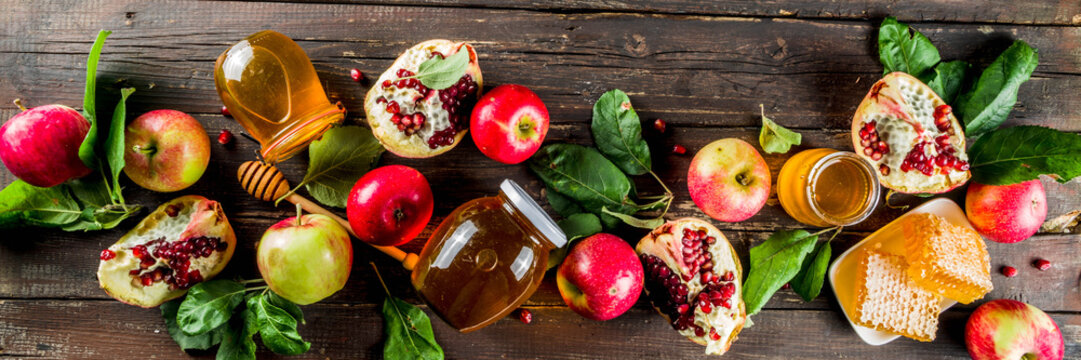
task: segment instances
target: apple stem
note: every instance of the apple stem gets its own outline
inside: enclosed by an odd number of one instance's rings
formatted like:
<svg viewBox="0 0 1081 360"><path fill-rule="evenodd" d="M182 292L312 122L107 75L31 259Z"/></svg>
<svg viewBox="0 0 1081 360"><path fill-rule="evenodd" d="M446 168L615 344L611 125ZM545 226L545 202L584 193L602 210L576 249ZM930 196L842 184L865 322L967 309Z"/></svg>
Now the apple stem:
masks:
<svg viewBox="0 0 1081 360"><path fill-rule="evenodd" d="M144 154L151 154L155 152L156 152L156 148L152 146L144 147L140 145L133 145L132 150L139 153Z"/></svg>
<svg viewBox="0 0 1081 360"><path fill-rule="evenodd" d="M21 111L26 111L28 110L22 103L21 99L16 98L13 102Z"/></svg>
<svg viewBox="0 0 1081 360"><path fill-rule="evenodd" d="M302 214L302 208L301 204L297 203L296 206L297 215L296 218L296 226L301 226L302 224L301 218Z"/></svg>

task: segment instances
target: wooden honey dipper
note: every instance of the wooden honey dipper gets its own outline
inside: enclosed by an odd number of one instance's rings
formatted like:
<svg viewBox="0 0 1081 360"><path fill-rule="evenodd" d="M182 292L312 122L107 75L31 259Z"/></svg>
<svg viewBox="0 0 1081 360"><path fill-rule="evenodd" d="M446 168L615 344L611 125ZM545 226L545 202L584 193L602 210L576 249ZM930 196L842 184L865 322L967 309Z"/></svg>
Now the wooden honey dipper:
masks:
<svg viewBox="0 0 1081 360"><path fill-rule="evenodd" d="M247 161L240 165L237 173L238 179L245 191L263 201L274 201L286 195L290 191L290 186L279 169L272 165L257 161ZM324 215L333 219L343 226L353 237L357 237L348 221L328 210L296 193L292 193L283 199L289 202L299 205L307 212ZM394 246L381 246L368 244L401 262L406 269L411 271L418 260L418 255L413 253L407 253Z"/></svg>

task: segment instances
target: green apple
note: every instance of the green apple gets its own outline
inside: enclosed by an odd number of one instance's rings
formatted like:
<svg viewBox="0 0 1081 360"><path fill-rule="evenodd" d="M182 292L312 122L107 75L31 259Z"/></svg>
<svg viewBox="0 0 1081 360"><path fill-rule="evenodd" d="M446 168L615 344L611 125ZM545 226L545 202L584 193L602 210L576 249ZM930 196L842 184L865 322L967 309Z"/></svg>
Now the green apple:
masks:
<svg viewBox="0 0 1081 360"><path fill-rule="evenodd" d="M156 192L172 192L184 189L198 181L205 171L209 162L210 152L210 140L202 125L195 119L187 114L174 110L155 110L140 116L127 125L125 133L125 162L124 173L139 186Z"/></svg>
<svg viewBox="0 0 1081 360"><path fill-rule="evenodd" d="M297 304L305 305L317 302L335 293L344 287L351 270L353 255L351 241L346 229L330 217L317 214L308 214L286 219L270 227L260 240L257 250L257 264L260 272L270 289L279 295Z"/></svg>

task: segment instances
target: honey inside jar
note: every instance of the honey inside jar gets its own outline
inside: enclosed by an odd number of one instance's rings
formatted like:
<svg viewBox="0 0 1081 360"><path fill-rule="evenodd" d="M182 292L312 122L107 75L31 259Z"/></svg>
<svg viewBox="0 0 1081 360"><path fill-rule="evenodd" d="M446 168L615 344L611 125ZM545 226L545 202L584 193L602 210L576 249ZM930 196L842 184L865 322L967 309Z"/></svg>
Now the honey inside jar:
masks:
<svg viewBox="0 0 1081 360"><path fill-rule="evenodd" d="M877 205L879 195L877 178L870 165L853 153L829 149L810 149L798 153L785 163L777 179L777 191L780 202L787 213L797 220L805 224L822 227L855 224L867 218Z"/></svg>

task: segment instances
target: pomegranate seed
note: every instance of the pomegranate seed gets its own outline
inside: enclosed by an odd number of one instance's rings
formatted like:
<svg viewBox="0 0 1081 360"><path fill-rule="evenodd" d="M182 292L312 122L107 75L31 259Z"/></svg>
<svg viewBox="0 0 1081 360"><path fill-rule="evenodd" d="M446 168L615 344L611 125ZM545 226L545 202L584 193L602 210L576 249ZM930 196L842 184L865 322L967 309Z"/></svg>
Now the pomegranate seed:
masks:
<svg viewBox="0 0 1081 360"><path fill-rule="evenodd" d="M700 308L702 312L707 314L711 313L712 309L711 302L707 301L700 304Z"/></svg>
<svg viewBox="0 0 1081 360"><path fill-rule="evenodd" d="M879 168L880 172L883 176L888 176L890 172L890 168L884 164L880 164Z"/></svg>
<svg viewBox="0 0 1081 360"><path fill-rule="evenodd" d="M350 76L353 81L357 82L361 81L363 77L361 71L358 69L354 68L350 70Z"/></svg>
<svg viewBox="0 0 1081 360"><path fill-rule="evenodd" d="M1015 267L1009 266L1004 266L1001 268L1001 272L1005 277L1009 278L1013 277L1017 275L1018 271Z"/></svg>
<svg viewBox="0 0 1081 360"><path fill-rule="evenodd" d="M725 274L722 278L722 280L727 281L733 281L734 279L734 273L730 271L729 271L725 273Z"/></svg>
<svg viewBox="0 0 1081 360"><path fill-rule="evenodd" d="M706 335L706 334L705 330L698 326L695 326L695 335L699 337L702 337Z"/></svg>
<svg viewBox="0 0 1081 360"><path fill-rule="evenodd" d="M1034 267L1035 267L1041 271L1045 271L1049 269L1050 269L1052 264L1048 260L1044 259L1038 259L1033 263Z"/></svg>
<svg viewBox="0 0 1081 360"><path fill-rule="evenodd" d="M391 80L388 79L383 81L382 86L385 88L390 87L392 84Z"/></svg>
<svg viewBox="0 0 1081 360"><path fill-rule="evenodd" d="M226 145L230 143L231 143L234 138L233 134L227 129L222 129L220 133L219 134L217 141L221 144Z"/></svg>
<svg viewBox="0 0 1081 360"><path fill-rule="evenodd" d="M140 278L142 286L151 286L153 283L153 279L149 276L143 276Z"/></svg>
<svg viewBox="0 0 1081 360"><path fill-rule="evenodd" d="M791 286L790 283L785 283L782 287L782 289L790 289Z"/></svg>
<svg viewBox="0 0 1081 360"><path fill-rule="evenodd" d="M660 133L664 133L666 129L666 123L664 120L660 119L656 119L653 124L655 130Z"/></svg>
<svg viewBox="0 0 1081 360"><path fill-rule="evenodd" d="M231 117L231 114L227 107L223 105L221 109L221 114L226 117Z"/></svg>
<svg viewBox="0 0 1081 360"><path fill-rule="evenodd" d="M671 152L674 154L678 155L682 155L686 153L686 148L681 145L677 145L679 144L673 146Z"/></svg>
<svg viewBox="0 0 1081 360"><path fill-rule="evenodd" d="M717 341L720 340L721 336L717 333L715 328L711 328L709 332L710 337L713 341Z"/></svg>
<svg viewBox="0 0 1081 360"><path fill-rule="evenodd" d="M110 260L114 258L115 258L116 253L109 249L106 249L101 252L100 257L101 260L106 261Z"/></svg>
<svg viewBox="0 0 1081 360"><path fill-rule="evenodd" d="M530 324L532 321L532 312L527 309L520 309L518 315L520 321L525 324Z"/></svg>

